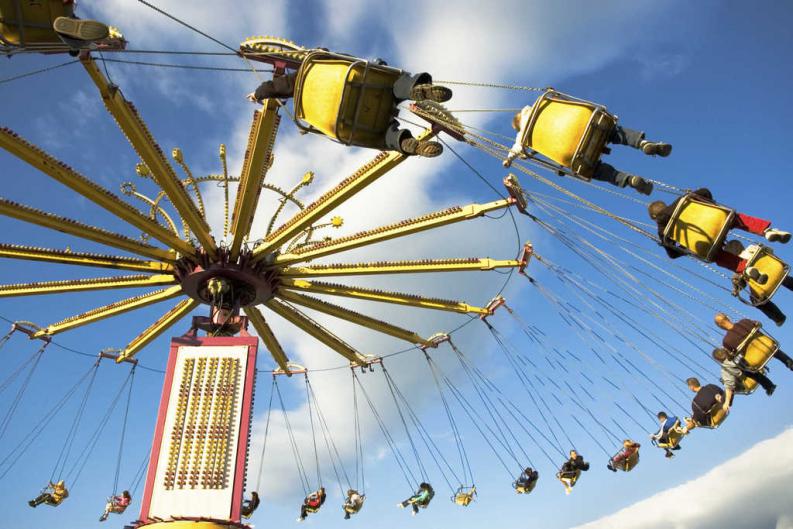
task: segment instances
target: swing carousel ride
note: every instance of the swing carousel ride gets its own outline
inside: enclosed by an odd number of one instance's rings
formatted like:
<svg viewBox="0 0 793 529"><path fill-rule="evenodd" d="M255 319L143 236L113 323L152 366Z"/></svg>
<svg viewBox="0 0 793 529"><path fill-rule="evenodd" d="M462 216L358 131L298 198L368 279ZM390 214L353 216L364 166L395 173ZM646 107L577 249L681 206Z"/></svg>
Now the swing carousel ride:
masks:
<svg viewBox="0 0 793 529"><path fill-rule="evenodd" d="M722 337L700 312L668 298L676 294L709 310L743 314L688 281L706 269L730 280L712 266L736 219L735 211L658 181L646 181L665 192L678 195L666 230L655 236L655 225L618 215L570 190L570 181L646 206L643 200L592 181L618 121L605 107L548 89L515 88L540 94L517 134L523 147L511 170L556 194L524 188L514 173L504 176L499 163L509 158L512 138L461 122L461 114L426 96L399 105L395 85L403 72L387 65L269 37L249 38L227 55L272 66L273 78L294 78L294 104L278 97L264 98L254 113L238 177L229 172L225 146L220 145L220 173L195 175L178 147L167 156L136 109L101 66L108 54L133 54L117 29L80 41L93 22L72 18L71 2L52 2L46 14L24 2L0 2L0 50L9 57L24 53L67 54L86 71L103 104L140 160L134 169L143 184L122 183L118 195L4 126L0 130L0 148L142 233L137 238L2 198L1 215L114 249L115 254L0 243L0 258L113 270L115 275L0 285L0 298L133 289L145 291L51 323L15 321L0 345L20 337L40 342L38 350L4 376L0 392L17 387L0 425L0 437L16 435L16 444L1 447L0 476L5 477L57 414L78 405L48 486L29 505L62 505L113 417L123 417L113 490L101 519L123 513L144 486L134 527L158 529L243 527L260 503L262 469L253 488L247 478L256 379L271 374L261 466L274 407L279 407L305 495L300 520L320 510L327 495L320 476L319 437L340 490L345 518L358 514L364 505L362 413L365 407L413 494L399 505L420 512L435 497L432 478L447 483L453 503L466 507L478 497L462 422L489 447L518 494L531 494L540 478L531 455L546 457L568 494L589 465L574 449L578 429L606 454L609 470L631 472L639 462L639 436L648 434L670 458L694 428L717 428L728 415L723 403L692 416L683 380L693 375L712 380L714 367L691 353L707 355ZM337 209L402 164L430 163L403 149L385 150L382 137L395 121L419 127L415 142L437 141L471 171L488 181L450 145L455 141L494 159L502 180L498 200L457 206L337 237L324 235L344 225ZM554 240L604 280L600 282L553 260L527 241L505 258L435 258L345 262L344 253L495 214L529 220L547 244ZM102 350L92 364L30 431L14 431L15 413L48 347L63 333L163 302L170 305L122 348ZM570 336L557 342L500 291L478 304L331 281L365 276L371 283L385 276L476 271L517 278L551 308L545 316L570 328ZM343 145L373 148L371 159L309 203L299 197L315 180L309 171L288 190L267 181L284 113L303 131L323 135ZM352 374L355 479L349 479L347 455L339 446L309 377L313 367L295 364L270 324L280 318L339 355ZM403 342L427 364L460 462L450 457L384 360L387 356L367 354L312 317L313 313L374 331ZM140 353L157 338L179 325L188 333L172 339L150 452L138 466L128 490L119 490L120 464ZM461 314L465 326L474 322L490 335L503 363L525 391L519 395L502 390L493 373L468 356L454 331L423 335L367 313L346 308L338 298ZM763 306L787 280L788 267L764 244L757 248L725 286L749 306ZM306 470L278 381L284 377L303 379L312 435L317 484ZM103 359L129 366L129 372L91 434L83 438L87 404ZM780 345L756 323L733 352L751 373L762 373ZM363 372L379 372L402 430L398 435L361 379ZM207 187L222 189L223 228L214 232L208 220ZM642 242L649 239L700 261L704 269L673 263ZM257 230L253 217L262 201L277 203L264 231ZM259 339L275 367L256 369ZM628 229L623 237L595 223L601 217ZM736 393L752 393L758 382L746 375ZM435 462L434 471L421 461L420 451ZM659 332L652 323L665 325L674 338Z"/></svg>

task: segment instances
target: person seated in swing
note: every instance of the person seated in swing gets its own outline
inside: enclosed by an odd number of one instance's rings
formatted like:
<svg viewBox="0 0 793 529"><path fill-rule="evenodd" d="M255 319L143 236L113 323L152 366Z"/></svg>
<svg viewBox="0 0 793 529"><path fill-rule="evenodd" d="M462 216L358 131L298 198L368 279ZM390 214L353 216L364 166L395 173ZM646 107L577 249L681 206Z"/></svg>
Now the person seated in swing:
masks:
<svg viewBox="0 0 793 529"><path fill-rule="evenodd" d="M778 326L782 326L786 320L786 314L771 300L769 295L761 295L749 284L749 291L750 303ZM744 263L744 272L740 270L740 265L732 278L733 295L737 297L747 286L749 279L753 280L759 285L763 285L766 290L772 285L766 285L768 281L768 275L763 273L762 269L757 268L758 272L754 277L745 272L753 267L747 268ZM732 241L735 246L735 250L742 262L747 263L758 252L762 251L762 246L753 244L744 249L742 244L737 241ZM793 277L786 274L778 285L789 290L793 290Z"/></svg>
<svg viewBox="0 0 793 529"><path fill-rule="evenodd" d="M301 522L305 520L309 514L313 514L319 511L319 510L326 500L326 493L324 487L320 487L318 490L313 492L307 496L301 506L300 515L297 521Z"/></svg>
<svg viewBox="0 0 793 529"><path fill-rule="evenodd" d="M365 495L359 493L357 490L349 489L343 505L343 509L345 513L344 519L350 519L351 515L357 514L363 506L365 499Z"/></svg>
<svg viewBox="0 0 793 529"><path fill-rule="evenodd" d="M677 207L681 200L689 197L703 203L717 205L710 190L706 188L700 188L684 196L680 197L668 205L662 201L654 201L648 207L648 214L657 224L659 237L668 256L673 259L686 255L685 251L675 246L665 243L667 226L672 222ZM791 233L771 228L771 221L769 221L741 213L736 213L728 229L736 229L763 236L770 242L778 242L784 244L790 241ZM732 271L744 274L753 279L763 283L761 271L753 267L747 268L747 260L739 256L740 251L730 251L735 243L731 241L717 251L713 257L705 260Z"/></svg>
<svg viewBox="0 0 793 529"><path fill-rule="evenodd" d="M522 110L514 115L512 122L513 129L517 131L516 140L503 163L503 167L510 167L516 157L527 157L527 148L549 158L570 170L575 170L550 152L543 152L543 146L535 143L527 145L528 128L532 126L532 137L538 137L552 133L557 140L551 148L558 148L559 137L575 138L575 143L578 145L580 133L577 129L580 125L577 120L573 119L571 113L579 112L581 105L575 102L571 104L561 99L541 97L542 101L540 113L554 106L556 119L546 122L537 115L532 119L534 112L534 105L525 106ZM673 147L667 143L647 140L644 132L627 128L616 124L616 118L612 116L614 124L606 138L605 143L623 145L637 149L647 155L670 156ZM598 159L590 175L592 179L605 182L623 188L628 186L645 195L651 194L653 187L652 183L639 176L618 170L611 165ZM545 133L544 128L552 129Z"/></svg>
<svg viewBox="0 0 793 529"><path fill-rule="evenodd" d="M709 427L714 421L715 416L718 414L722 416L719 420L723 419L723 414L719 413L721 408L726 413L729 409L729 404L725 398L725 393L722 388L713 384L708 384L702 387L699 380L695 377L691 377L686 380L687 387L696 394L692 401L692 415L691 420L687 420L686 429L691 430L699 426L704 426Z"/></svg>
<svg viewBox="0 0 793 529"><path fill-rule="evenodd" d="M521 494L530 492L535 487L539 477L539 472L531 467L526 467L514 483L514 487L517 493Z"/></svg>
<svg viewBox="0 0 793 529"><path fill-rule="evenodd" d="M131 503L131 494L126 489L119 495L111 496L106 504L103 514L100 516L99 521L102 522L106 521L110 513L120 514L124 512Z"/></svg>
<svg viewBox="0 0 793 529"><path fill-rule="evenodd" d="M369 139L362 142L357 141L350 136L348 144L395 151L408 155L416 155L424 157L437 157L444 151L442 145L437 141L418 140L414 138L409 130L400 128L396 116L398 112L397 105L406 100L418 102L425 100L440 103L448 101L452 96L452 90L446 87L433 84L431 75L425 72L414 74L402 71L393 83L392 93L393 99L393 108L389 123L383 137L379 137L373 142ZM252 102L261 102L266 99L273 98L285 99L294 97L300 71L277 76L260 84L255 91L247 95L247 99ZM385 62L378 59L374 64L385 66Z"/></svg>
<svg viewBox="0 0 793 529"><path fill-rule="evenodd" d="M717 313L714 318L715 325L725 331L725 335L722 341L722 347L728 351L731 355L737 354L740 346L746 339L756 326L761 325L758 321L747 319L742 319L733 323L725 313ZM788 369L793 370L793 358L780 350L776 350L772 357L785 365ZM747 367L742 364L741 367Z"/></svg>
<svg viewBox="0 0 793 529"><path fill-rule="evenodd" d="M475 485L469 488L461 486L456 492L452 499L456 504L466 507L472 503L477 493Z"/></svg>
<svg viewBox="0 0 793 529"><path fill-rule="evenodd" d="M613 472L617 472L617 468L625 468L626 463L634 454L638 455L640 444L626 438L623 443L623 447L621 451L611 458L607 464L607 468Z"/></svg>
<svg viewBox="0 0 793 529"><path fill-rule="evenodd" d="M425 482L421 482L415 494L397 505L401 508L406 508L409 504L412 508L412 515L416 515L419 511L419 507L426 508L434 496L434 490L432 486Z"/></svg>
<svg viewBox="0 0 793 529"><path fill-rule="evenodd" d="M257 491L252 491L250 499L245 499L243 502L240 513L242 517L246 519L250 518L255 511L258 507L260 503L260 499Z"/></svg>
<svg viewBox="0 0 793 529"><path fill-rule="evenodd" d="M34 499L28 502L29 506L34 508L42 504L53 506L59 506L69 495L68 489L67 489L63 480L61 480L55 483L49 482L47 486L41 494Z"/></svg>
<svg viewBox="0 0 793 529"><path fill-rule="evenodd" d="M674 415L670 416L666 413L662 411L657 414L660 425L659 431L649 437L657 442L656 443L664 449L666 458L670 458L674 457L673 451L680 450L679 438L684 433L680 426L679 418Z"/></svg>
<svg viewBox="0 0 793 529"><path fill-rule="evenodd" d="M720 376L725 389L725 410L728 410L732 404L735 393L743 389L743 381L745 377L753 380L762 387L768 396L772 396L777 386L762 372L755 372L748 370L741 366L740 361L736 359L724 348L715 348L712 353L712 358L719 363L721 372Z"/></svg>
<svg viewBox="0 0 793 529"><path fill-rule="evenodd" d="M577 453L576 450L570 450L569 455L569 459L563 463L557 475L558 478L565 488L565 493L569 495L571 492L572 488L576 483L582 471L588 471L590 467L589 463L584 460L582 456Z"/></svg>

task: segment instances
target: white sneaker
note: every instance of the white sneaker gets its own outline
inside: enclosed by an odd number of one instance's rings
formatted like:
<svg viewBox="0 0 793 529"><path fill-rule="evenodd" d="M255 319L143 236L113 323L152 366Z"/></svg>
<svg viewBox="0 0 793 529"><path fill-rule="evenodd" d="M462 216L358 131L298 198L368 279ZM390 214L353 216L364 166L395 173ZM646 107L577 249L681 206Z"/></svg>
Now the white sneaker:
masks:
<svg viewBox="0 0 793 529"><path fill-rule="evenodd" d="M770 242L778 242L782 244L785 244L789 242L791 238L791 233L776 229L772 228L768 228L764 233L765 238Z"/></svg>

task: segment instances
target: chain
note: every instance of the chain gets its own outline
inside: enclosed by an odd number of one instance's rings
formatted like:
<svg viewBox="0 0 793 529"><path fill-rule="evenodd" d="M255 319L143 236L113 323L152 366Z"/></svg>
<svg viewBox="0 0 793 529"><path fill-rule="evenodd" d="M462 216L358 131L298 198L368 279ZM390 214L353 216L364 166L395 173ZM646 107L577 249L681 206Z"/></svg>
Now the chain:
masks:
<svg viewBox="0 0 793 529"><path fill-rule="evenodd" d="M530 87L518 85L513 85L493 83L481 83L444 80L434 80L433 83L444 84L468 86L477 87L498 88L516 90L539 92L547 91L551 87L545 87L541 88L537 87Z"/></svg>

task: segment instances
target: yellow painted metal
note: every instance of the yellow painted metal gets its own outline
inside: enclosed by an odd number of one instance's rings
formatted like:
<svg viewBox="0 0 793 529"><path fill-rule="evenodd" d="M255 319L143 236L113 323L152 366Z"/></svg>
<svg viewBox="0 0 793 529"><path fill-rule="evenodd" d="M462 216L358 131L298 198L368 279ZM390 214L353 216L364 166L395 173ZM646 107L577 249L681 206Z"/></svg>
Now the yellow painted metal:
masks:
<svg viewBox="0 0 793 529"><path fill-rule="evenodd" d="M366 300L412 306L415 307L448 311L460 313L490 314L486 308L472 306L460 301L448 300L437 298L431 298L410 294L371 289L297 279L296 280L283 278L279 289L279 293L284 289L292 289L320 294L340 296Z"/></svg>
<svg viewBox="0 0 793 529"><path fill-rule="evenodd" d="M198 306L201 303L189 297L180 301L177 305L167 312L132 340L119 355L116 361L118 363L132 359L135 355L152 341L168 329L177 323Z"/></svg>
<svg viewBox="0 0 793 529"><path fill-rule="evenodd" d="M52 28L53 21L59 16L72 17L74 7L73 3L53 0L33 1L3 0L0 3L0 34L5 41L16 46L46 47L47 50L53 50L66 51L67 47Z"/></svg>
<svg viewBox="0 0 793 529"><path fill-rule="evenodd" d="M177 285L142 295L122 300L64 319L34 333L33 337L50 336L103 319L127 312L182 295L181 286Z"/></svg>
<svg viewBox="0 0 793 529"><path fill-rule="evenodd" d="M307 261L312 259L349 250L363 246L413 234L450 224L482 216L489 212L508 207L514 203L511 199L504 199L484 204L470 204L466 206L459 206L428 214L414 219L410 219L389 225L331 240L314 243L294 250L290 253L277 256L275 260L275 264L282 265Z"/></svg>
<svg viewBox="0 0 793 529"><path fill-rule="evenodd" d="M173 268L171 264L154 261L146 261L131 257L121 256L115 256L55 249L33 247L0 243L0 258L8 258L64 264L148 272L171 272Z"/></svg>
<svg viewBox="0 0 793 529"><path fill-rule="evenodd" d="M770 248L763 246L749 260L746 265L746 268L752 267L757 269L761 274L765 274L767 278L766 282L762 284L744 274L744 277L752 294L751 298L754 303L759 304L772 298L788 276L790 269L789 265L776 256Z"/></svg>
<svg viewBox="0 0 793 529"><path fill-rule="evenodd" d="M137 275L66 280L36 282L0 285L0 297L10 297L61 293L139 287L146 287L170 285L178 283L176 279L172 274L160 274L156 275Z"/></svg>
<svg viewBox="0 0 793 529"><path fill-rule="evenodd" d="M351 362L360 365L366 365L366 357L351 346L336 336L319 324L298 310L276 299L271 299L264 304L271 310L316 339L346 358Z"/></svg>
<svg viewBox="0 0 793 529"><path fill-rule="evenodd" d="M175 520L171 521L155 522L137 526L142 529L229 529L245 529L247 526L234 523L228 523L220 521L194 520Z"/></svg>
<svg viewBox="0 0 793 529"><path fill-rule="evenodd" d="M232 214L232 223L231 232L233 236L230 248L231 260L235 261L239 255L243 240L249 234L254 218L261 191L261 187L272 159L272 153L280 118L278 114L278 102L274 99L269 99L264 102L263 110L254 112L234 208Z"/></svg>
<svg viewBox="0 0 793 529"><path fill-rule="evenodd" d="M181 217L188 225L206 252L214 258L217 248L209 227L185 189L150 132L132 104L125 99L118 87L109 82L90 56L84 54L80 60L91 78L99 90L106 107L135 150L148 168L153 178L164 191Z"/></svg>
<svg viewBox="0 0 793 529"><path fill-rule="evenodd" d="M522 264L516 260L496 260L488 258L461 258L459 259L446 259L403 261L390 261L349 264L323 264L311 266L285 268L280 273L280 277L331 277L359 275L449 272L474 271L487 271L499 268L516 268Z"/></svg>
<svg viewBox="0 0 793 529"><path fill-rule="evenodd" d="M31 223L65 233L155 259L171 262L175 261L176 257L174 251L158 248L131 238L102 229L84 224L68 218L41 211L15 202L0 198L0 214L26 222Z"/></svg>
<svg viewBox="0 0 793 529"><path fill-rule="evenodd" d="M260 260L299 234L376 180L410 157L394 151L380 153L372 160L358 169L355 173L321 196L311 204L296 214L288 221L268 235L263 243L254 250L254 259ZM428 129L419 134L418 139L423 140L433 137L435 133Z"/></svg>
<svg viewBox="0 0 793 529"><path fill-rule="evenodd" d="M21 138L8 128L0 128L0 146L29 164L118 217L179 252L186 255L195 255L195 248L188 242L181 239L173 233L141 213L118 196L95 183L34 145Z"/></svg>
<svg viewBox="0 0 793 529"><path fill-rule="evenodd" d="M707 261L712 261L717 253L721 248L731 226L735 213L732 209L716 204L701 201L692 194L688 194L680 199L676 208L664 232L664 239L670 239L696 256Z"/></svg>
<svg viewBox="0 0 793 529"><path fill-rule="evenodd" d="M431 345L430 341L414 332L362 314L353 311L325 301L286 290L280 290L277 297L299 305L366 327L372 330L386 334L408 342L415 345Z"/></svg>
<svg viewBox="0 0 793 529"><path fill-rule="evenodd" d="M266 321L257 307L250 306L243 309L249 320L259 336L262 340L273 358L281 370L289 372L289 360L282 347L275 336L270 326Z"/></svg>
<svg viewBox="0 0 793 529"><path fill-rule="evenodd" d="M182 182L184 186L191 185L194 193L196 197L197 205L200 215L205 218L206 216L204 204L200 189L198 184L198 180L194 177L192 172L184 159L183 153L180 148L172 148L172 157L182 169L187 177L186 182Z"/></svg>

